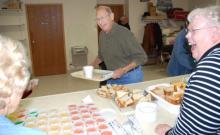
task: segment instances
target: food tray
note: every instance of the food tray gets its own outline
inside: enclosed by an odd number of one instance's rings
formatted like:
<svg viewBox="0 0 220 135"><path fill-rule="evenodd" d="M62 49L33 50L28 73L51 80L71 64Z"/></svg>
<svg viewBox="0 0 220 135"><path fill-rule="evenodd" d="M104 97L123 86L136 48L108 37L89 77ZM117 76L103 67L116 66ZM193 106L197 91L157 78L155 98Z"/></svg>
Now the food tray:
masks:
<svg viewBox="0 0 220 135"><path fill-rule="evenodd" d="M104 81L109 79L112 78L113 72L114 71L104 70L94 69L93 72L93 74L92 78L86 78L83 71L82 70L80 71L75 72L71 73L71 76L78 78L90 80L97 81Z"/></svg>
<svg viewBox="0 0 220 135"><path fill-rule="evenodd" d="M170 113L177 114L179 113L180 105L175 105L170 103L161 97L152 92L152 90L159 86L169 86L171 85L167 83L163 83L161 84L153 85L146 88L145 91L146 91L151 94L151 95L157 99L157 101L156 101L158 104L159 105L165 109L166 110L170 112Z"/></svg>

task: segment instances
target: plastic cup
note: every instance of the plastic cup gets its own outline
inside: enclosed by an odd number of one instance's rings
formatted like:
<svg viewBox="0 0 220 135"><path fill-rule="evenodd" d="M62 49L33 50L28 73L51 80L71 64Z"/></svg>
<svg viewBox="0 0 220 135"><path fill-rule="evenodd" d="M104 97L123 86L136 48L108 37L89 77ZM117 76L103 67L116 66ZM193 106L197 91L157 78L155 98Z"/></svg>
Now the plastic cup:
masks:
<svg viewBox="0 0 220 135"><path fill-rule="evenodd" d="M84 66L83 69L84 74L86 78L92 78L93 74L93 66Z"/></svg>
<svg viewBox="0 0 220 135"><path fill-rule="evenodd" d="M77 127L83 127L84 126L84 122L80 120L75 122L74 121L74 126Z"/></svg>
<svg viewBox="0 0 220 135"><path fill-rule="evenodd" d="M72 130L73 126L71 122L71 124L69 123L67 124L63 124L62 127L63 125L62 129L67 131L68 130Z"/></svg>
<svg viewBox="0 0 220 135"><path fill-rule="evenodd" d="M58 131L49 131L49 134L52 135L60 135L60 132Z"/></svg>
<svg viewBox="0 0 220 135"><path fill-rule="evenodd" d="M83 128L75 128L73 131L74 135L84 135L84 131Z"/></svg>
<svg viewBox="0 0 220 135"><path fill-rule="evenodd" d="M87 127L94 126L96 123L93 119L89 119L85 121L85 123Z"/></svg>
<svg viewBox="0 0 220 135"><path fill-rule="evenodd" d="M142 103L138 103L135 110L135 116L137 119L141 124L145 124L147 123L156 121L157 117L157 105L155 103L145 102L140 102Z"/></svg>
<svg viewBox="0 0 220 135"><path fill-rule="evenodd" d="M50 131L60 131L60 125L56 124L52 124L51 126L50 124Z"/></svg>
<svg viewBox="0 0 220 135"><path fill-rule="evenodd" d="M101 117L97 117L96 120L97 123L103 123L107 121L105 119Z"/></svg>
<svg viewBox="0 0 220 135"><path fill-rule="evenodd" d="M62 135L73 135L72 132L72 130L63 130L62 133Z"/></svg>
<svg viewBox="0 0 220 135"><path fill-rule="evenodd" d="M112 131L108 130L104 131L103 132L102 130L101 135L112 135Z"/></svg>
<svg viewBox="0 0 220 135"><path fill-rule="evenodd" d="M95 127L89 127L85 130L87 130L87 135L97 135L98 133L98 129Z"/></svg>
<svg viewBox="0 0 220 135"><path fill-rule="evenodd" d="M99 124L98 127L100 130L105 130L109 128L108 125L103 123L104 124Z"/></svg>
<svg viewBox="0 0 220 135"><path fill-rule="evenodd" d="M90 119L91 117L90 113L83 113L82 116L83 119Z"/></svg>
<svg viewBox="0 0 220 135"><path fill-rule="evenodd" d="M72 120L74 120L75 121L80 119L81 118L77 115L72 115Z"/></svg>

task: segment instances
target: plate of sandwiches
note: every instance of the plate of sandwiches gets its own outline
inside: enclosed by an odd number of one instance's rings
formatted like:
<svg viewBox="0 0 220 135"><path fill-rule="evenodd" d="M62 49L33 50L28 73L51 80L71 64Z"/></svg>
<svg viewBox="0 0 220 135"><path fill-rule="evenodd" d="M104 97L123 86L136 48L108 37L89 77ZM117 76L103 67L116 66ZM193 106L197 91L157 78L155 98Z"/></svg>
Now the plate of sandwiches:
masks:
<svg viewBox="0 0 220 135"><path fill-rule="evenodd" d="M108 84L106 85L100 87L102 88L98 88L96 92L98 95L102 97L111 99L114 98L116 93L120 91L121 92L125 92L129 91L128 87L121 85L112 85Z"/></svg>
<svg viewBox="0 0 220 135"><path fill-rule="evenodd" d="M145 89L146 92L150 94L156 99L157 99L157 103L165 109L171 113L177 114L179 113L180 105L182 101L184 95L186 84L183 82L178 82L170 84L168 83L164 83L150 86Z"/></svg>
<svg viewBox="0 0 220 135"><path fill-rule="evenodd" d="M127 113L133 111L134 111L135 105L140 101L147 101L152 100L147 98L151 98L145 95L145 91L141 89L130 89L127 87L123 85L111 85L107 84L109 85L103 86L96 91L98 95L102 97L111 99L113 104L116 105L119 110L123 113Z"/></svg>

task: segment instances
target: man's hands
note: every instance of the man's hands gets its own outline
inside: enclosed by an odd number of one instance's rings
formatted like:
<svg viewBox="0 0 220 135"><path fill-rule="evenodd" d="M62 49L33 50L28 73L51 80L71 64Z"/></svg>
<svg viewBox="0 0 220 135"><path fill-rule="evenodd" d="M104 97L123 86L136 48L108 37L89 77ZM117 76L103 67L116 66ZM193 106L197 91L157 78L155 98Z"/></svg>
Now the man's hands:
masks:
<svg viewBox="0 0 220 135"><path fill-rule="evenodd" d="M112 77L113 79L117 79L121 77L122 75L126 73L124 69L123 68L119 68L115 70Z"/></svg>
<svg viewBox="0 0 220 135"><path fill-rule="evenodd" d="M114 79L118 79L119 78L124 74L125 74L133 69L137 66L138 66L136 63L132 62L126 66L122 68L119 68L114 71L112 79L113 78Z"/></svg>
<svg viewBox="0 0 220 135"><path fill-rule="evenodd" d="M155 132L159 135L165 135L166 132L171 129L171 128L172 127L167 124L161 124L157 125L157 127L155 128Z"/></svg>
<svg viewBox="0 0 220 135"><path fill-rule="evenodd" d="M98 55L93 62L88 65L90 65L94 67L95 67L101 63L102 62L98 57Z"/></svg>

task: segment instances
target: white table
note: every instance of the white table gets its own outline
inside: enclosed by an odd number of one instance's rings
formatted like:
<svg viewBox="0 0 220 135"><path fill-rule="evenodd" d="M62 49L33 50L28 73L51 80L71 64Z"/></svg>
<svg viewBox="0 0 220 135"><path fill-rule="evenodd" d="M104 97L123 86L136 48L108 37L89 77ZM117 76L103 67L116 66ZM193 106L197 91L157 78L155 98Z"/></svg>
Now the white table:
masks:
<svg viewBox="0 0 220 135"><path fill-rule="evenodd" d="M88 95L90 95L99 109L106 108L110 108L114 109L117 113L117 119L120 123L121 122L125 121L127 118L125 114L121 113L119 109L117 109L116 105L112 103L110 99L103 98L98 96L95 91L97 90L95 89L91 90L88 90L76 92L59 94L55 95L37 97L29 98L22 100L21 104L24 108L29 109L48 109L63 108L71 104L81 104L82 102L81 100L87 96ZM154 130L156 125L160 123L166 123L172 125L173 125L177 116L173 114L172 114L160 107L158 107L158 114L157 121L153 123L146 124L144 128L144 131L145 135L155 135ZM185 76L179 76L177 77L173 77L155 80L139 83L127 85L129 88L133 88L144 89L149 86L152 85L160 83L168 83L174 81L178 81L182 80Z"/></svg>

